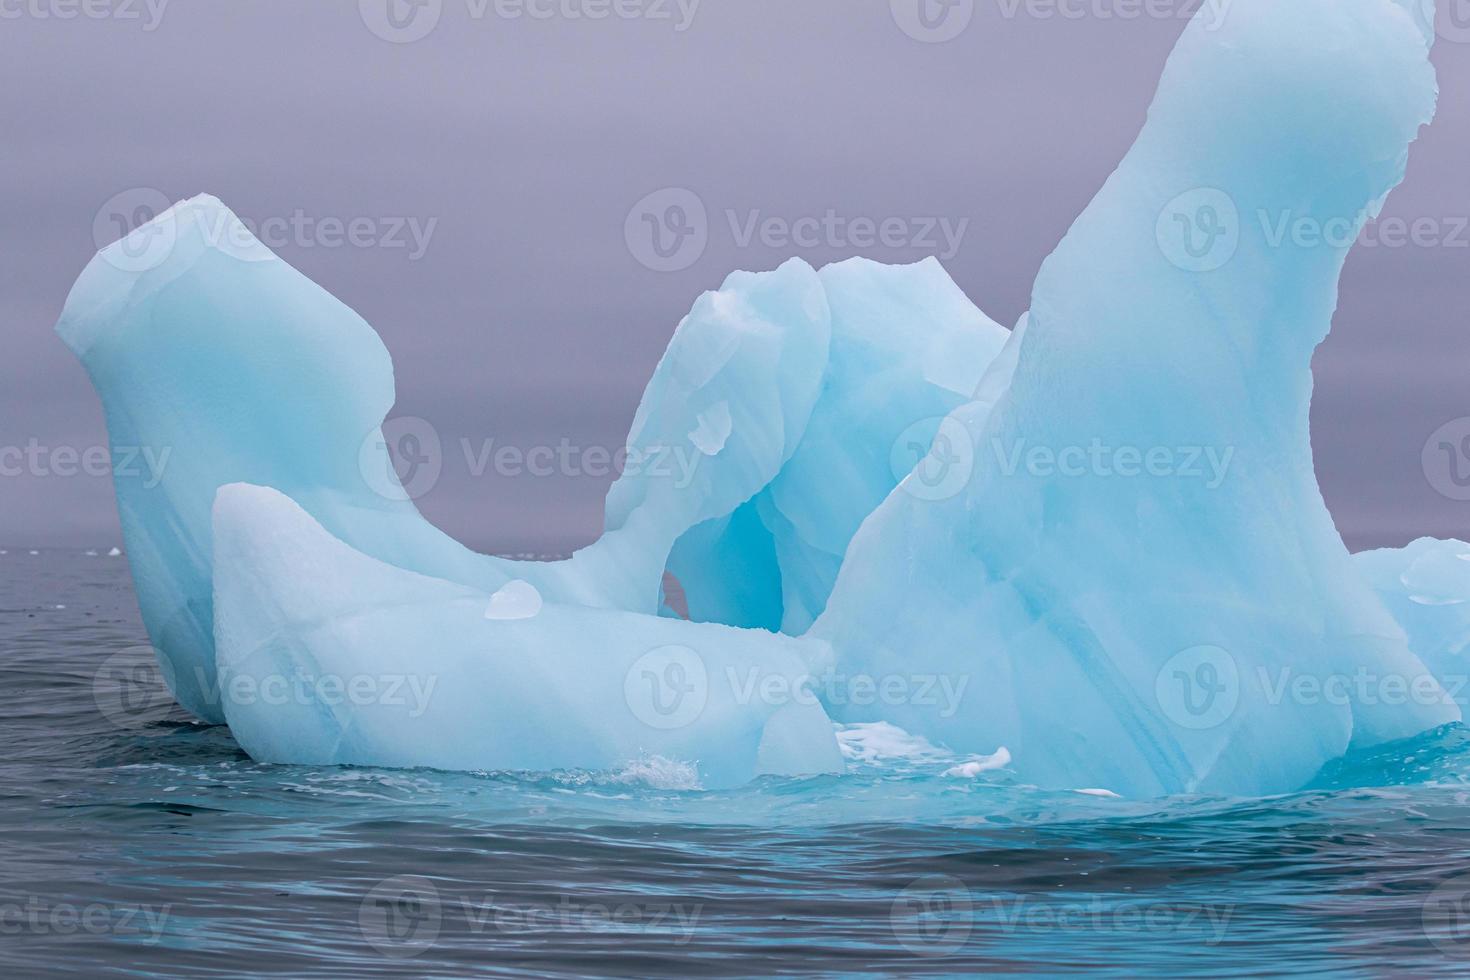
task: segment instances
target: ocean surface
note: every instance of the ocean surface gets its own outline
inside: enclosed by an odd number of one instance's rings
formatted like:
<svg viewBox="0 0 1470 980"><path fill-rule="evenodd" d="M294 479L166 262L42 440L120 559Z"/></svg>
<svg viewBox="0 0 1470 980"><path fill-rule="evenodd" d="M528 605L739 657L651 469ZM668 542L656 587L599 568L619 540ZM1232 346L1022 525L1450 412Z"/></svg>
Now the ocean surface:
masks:
<svg viewBox="0 0 1470 980"><path fill-rule="evenodd" d="M1003 767L968 779L944 775L957 761L880 725L843 730L849 775L800 780L767 779L733 792L702 792L680 766L643 762L616 773L495 774L275 767L252 764L222 727L197 726L170 704L152 669L124 558L76 551L9 549L0 564L0 977L295 977L917 975L1004 973L1190 976L1467 976L1470 963L1470 731L1456 725L1334 766L1303 793L1268 799L1191 798L1144 802L1028 788Z"/></svg>

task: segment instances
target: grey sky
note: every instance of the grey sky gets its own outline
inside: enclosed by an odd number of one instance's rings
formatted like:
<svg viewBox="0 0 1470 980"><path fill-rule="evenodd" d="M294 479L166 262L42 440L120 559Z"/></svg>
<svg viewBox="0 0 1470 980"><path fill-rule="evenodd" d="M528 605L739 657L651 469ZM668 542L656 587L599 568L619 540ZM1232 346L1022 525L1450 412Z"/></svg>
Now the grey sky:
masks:
<svg viewBox="0 0 1470 980"><path fill-rule="evenodd" d="M751 218L903 219L915 234L929 217L963 233L945 266L976 303L1007 326L1025 309L1034 272L1134 139L1182 17L1124 17L1138 5L1122 0L1056 2L980 3L969 26L945 44L908 37L886 0L537 0L535 6L445 0L432 31L410 44L381 39L389 22L354 0L86 0L0 0L0 251L0 447L86 448L106 443L99 405L82 370L50 330L70 286L95 249L93 222L108 200L142 187L176 198L211 191L247 220L279 229L282 256L363 314L382 335L398 366L398 414L427 418L444 438L444 474L419 505L439 525L476 547L558 548L598 534L606 476L474 476L462 445L617 447L670 332L697 295L737 268L766 269L793 253L819 264L859 252L894 263L953 249L936 225L933 245L852 247L850 224L816 248L741 241ZM1334 334L1318 355L1314 437L1325 496L1351 545L1399 543L1419 534L1470 535L1470 505L1438 493L1420 461L1426 438L1446 421L1469 415L1467 310L1470 294L1470 22L1448 21L1435 56L1444 93L1438 121L1416 147L1407 183L1390 201L1387 216L1435 223L1427 244L1361 248L1350 261ZM0 474L0 544L109 546L119 540L109 480L48 471ZM691 189L708 211L708 247L681 271L651 271L625 242L625 220L641 197L666 187ZM357 220L359 244L338 244L334 223Z"/></svg>

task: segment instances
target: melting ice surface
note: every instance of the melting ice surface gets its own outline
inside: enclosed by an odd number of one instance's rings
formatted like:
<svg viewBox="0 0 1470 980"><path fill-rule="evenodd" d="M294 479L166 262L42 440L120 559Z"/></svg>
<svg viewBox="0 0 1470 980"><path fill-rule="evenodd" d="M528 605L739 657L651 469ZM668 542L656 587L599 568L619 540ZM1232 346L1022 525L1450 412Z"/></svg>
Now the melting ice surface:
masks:
<svg viewBox="0 0 1470 980"><path fill-rule="evenodd" d="M220 490L215 507L215 624L226 719L244 749L261 761L498 770L612 769L643 758L691 762L705 787L737 785L762 774L796 775L838 771L842 762L830 722L816 701L752 697L742 685L747 674L794 689L805 672L802 640L620 611L548 604L528 616L533 597L524 583L511 583L489 598L481 591L401 569L361 554L330 535L299 506L276 490L234 484ZM273 685L282 691L301 686L310 696L272 697ZM340 698L329 697L324 681L345 688Z"/></svg>
<svg viewBox="0 0 1470 980"><path fill-rule="evenodd" d="M796 259L769 273L735 273L680 323L642 398L627 444L645 457L684 453L687 480L628 472L609 490L604 538L563 563L517 562L471 553L424 522L391 468L380 426L393 401L392 363L367 323L258 244L214 198L188 200L96 257L74 288L58 327L101 393L114 446L171 446L176 453L158 482L118 474L118 501L144 618L179 702L204 720L227 721L240 744L259 761L537 771L670 765L704 787L842 769L835 718L849 759L885 739L934 748L954 780L1005 769L1031 784L1089 794L1266 793L1299 789L1334 760L1460 719L1459 704L1436 679L1460 668L1465 569L1456 543L1419 542L1405 553L1350 558L1325 511L1312 471L1308 427L1311 351L1327 335L1346 250L1325 242L1273 239L1254 215L1360 228L1403 176L1408 149L1437 97L1422 9L1390 0L1237 0L1226 19L1201 16L1183 33L1137 143L1040 272L1030 312L1010 335L972 305L935 261L893 268L857 258L818 271ZM1407 701L1356 688L1346 697L1304 696L1294 677L1329 684L1346 675L1399 679L1419 692ZM666 567L682 582L692 623L672 617L658 586ZM378 696L395 680L414 697Z"/></svg>

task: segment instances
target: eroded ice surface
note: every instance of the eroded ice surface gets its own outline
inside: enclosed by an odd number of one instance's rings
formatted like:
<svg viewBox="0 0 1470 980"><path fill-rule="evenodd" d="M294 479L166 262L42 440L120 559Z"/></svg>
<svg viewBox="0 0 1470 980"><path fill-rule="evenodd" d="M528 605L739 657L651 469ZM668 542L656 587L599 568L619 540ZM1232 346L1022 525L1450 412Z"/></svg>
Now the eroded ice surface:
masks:
<svg viewBox="0 0 1470 980"><path fill-rule="evenodd" d="M258 761L483 770L614 769L649 758L690 767L704 788L740 784L760 774L793 775L840 771L843 765L833 728L819 704L800 688L809 641L633 613L547 603L531 616L486 617L491 597L481 590L410 572L366 556L336 539L300 507L275 490L234 484L221 490L214 511L217 650L224 711L236 740Z"/></svg>
<svg viewBox="0 0 1470 980"><path fill-rule="evenodd" d="M1271 235L1282 220L1350 230L1332 241L1347 242L1403 176L1408 146L1433 113L1436 86L1421 26L1404 6L1384 0L1239 0L1218 24L1197 18L1181 37L1139 140L1042 269L1009 385L994 405L967 406L955 414L974 473L952 496L935 500L901 490L889 497L854 539L826 613L812 633L833 643L837 676L896 680L893 699L830 705L838 721L886 720L959 751L984 753L1006 746L1021 777L1051 787L1097 786L1136 795L1198 790L1252 794L1296 789L1346 749L1410 735L1460 716L1453 703L1390 704L1375 696L1346 703L1281 691L1282 671L1323 680L1362 669L1377 677L1423 677L1393 618L1359 578L1323 504L1313 473L1308 428L1312 351L1328 332L1346 249L1318 238ZM935 676L968 685L956 710L917 694Z"/></svg>
<svg viewBox="0 0 1470 980"><path fill-rule="evenodd" d="M1422 538L1401 549L1383 549L1355 554L1354 562L1405 632L1410 647L1462 708L1470 697L1470 544L1461 541ZM1410 688L1405 695L1411 699L1424 696Z"/></svg>
<svg viewBox="0 0 1470 980"><path fill-rule="evenodd" d="M803 633L824 608L849 543L862 522L927 453L948 413L973 398L983 374L1009 335L974 306L935 259L904 266L888 266L861 258L826 266L819 273L831 312L831 354L824 371L822 390L794 454L764 491L732 515L690 530L675 546L668 565L684 587L691 618ZM925 470L924 476L939 484L961 475Z"/></svg>
<svg viewBox="0 0 1470 980"><path fill-rule="evenodd" d="M721 786L759 774L835 771L842 763L816 692L849 733L935 747L963 780L1002 766L1029 783L1092 794L1265 793L1300 788L1330 759L1460 718L1434 679L1460 669L1458 544L1414 546L1406 554L1350 561L1315 486L1308 433L1311 352L1328 332L1346 245L1402 177L1409 145L1434 108L1424 5L1408 0L1235 0L1227 18L1201 14L1178 43L1139 141L1042 269L1028 314L1009 337L967 301L935 262L893 269L858 260L815 271L796 259L767 274L735 273L682 321L641 402L628 443L642 459L683 452L692 464L626 473L609 492L605 538L565 563L519 563L472 554L423 521L393 471L380 427L394 397L389 357L363 320L259 246L217 200L190 200L94 259L73 291L59 327L100 390L114 447L171 452L166 469L117 477L119 502L145 620L186 708L229 724L251 755L269 761L490 769L612 768L645 759ZM665 561L684 583L695 618L764 628L750 631L656 616ZM1383 688L1331 688L1334 677L1421 691L1406 703Z"/></svg>
<svg viewBox="0 0 1470 980"><path fill-rule="evenodd" d="M490 592L524 579L553 601L656 613L666 555L687 528L726 514L770 482L792 451L814 403L827 355L829 320L824 293L814 270L797 259L768 274L735 273L720 291L706 294L679 326L647 392L628 444L634 457L649 462L622 475L610 495L608 535L567 562L538 564L478 555L425 522L396 474L381 426L394 401L393 364L376 334L360 316L270 252L216 199L204 196L181 203L96 256L74 286L56 330L85 365L102 400L114 453L145 453L161 465L116 467L114 476L122 524L144 620L176 696L189 711L210 722L224 721L215 685L212 628L210 510L218 487L237 480L275 487L299 503L339 539L394 565ZM711 457L695 439L712 416L725 425L719 453Z"/></svg>

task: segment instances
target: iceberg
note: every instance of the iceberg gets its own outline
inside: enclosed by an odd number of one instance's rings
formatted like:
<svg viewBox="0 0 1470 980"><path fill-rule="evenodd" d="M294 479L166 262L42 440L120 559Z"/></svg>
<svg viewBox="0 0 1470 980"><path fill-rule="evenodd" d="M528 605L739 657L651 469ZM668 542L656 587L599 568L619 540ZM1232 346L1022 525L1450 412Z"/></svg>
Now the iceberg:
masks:
<svg viewBox="0 0 1470 980"><path fill-rule="evenodd" d="M803 634L824 609L849 543L863 521L927 455L949 413L973 399L982 376L1007 341L1008 332L976 308L935 259L898 267L857 258L824 267L819 273L831 314L831 342L820 394L795 452L760 494L729 515L690 530L675 544L668 566L684 588L691 618ZM933 493L959 474L925 468L918 492Z"/></svg>
<svg viewBox="0 0 1470 980"><path fill-rule="evenodd" d="M395 398L391 359L377 335L360 316L269 251L219 200L202 195L177 205L97 254L71 291L56 330L85 366L102 401L114 454L143 450L163 466L113 468L119 512L144 622L174 694L185 708L207 722L222 723L213 644L211 507L219 487L238 481L271 486L295 500L335 536L370 555L408 570L489 591L523 579L555 602L656 613L667 554L688 528L726 515L767 485L794 450L818 394L831 331L825 294L814 270L797 259L765 274L734 273L720 290L704 295L680 324L645 394L628 441L629 458L665 462L625 471L609 494L607 535L563 563L521 562L473 553L423 519L395 470L382 426ZM722 425L718 441L706 432Z"/></svg>
<svg viewBox="0 0 1470 980"><path fill-rule="evenodd" d="M1172 54L1140 138L1040 271L1023 332L981 387L1000 395L952 414L973 471L960 492L936 500L900 490L887 497L853 539L825 612L810 633L831 643L834 660L813 667L840 691L827 705L839 723L887 721L962 753L1009 749L1021 778L1048 787L1100 786L1135 797L1186 792L1259 794L1298 789L1344 751L1411 735L1459 718L1458 707L1436 694L1411 704L1314 696L1294 678L1422 678L1428 672L1351 562L1314 481L1309 433L1312 350L1328 333L1348 244L1404 175L1408 147L1433 114L1437 90L1423 23L1409 7L1386 0L1237 0L1223 21L1193 20ZM965 693L958 708L922 694L938 679ZM1282 226L1346 229L1340 236L1275 235Z"/></svg>
<svg viewBox="0 0 1470 980"><path fill-rule="evenodd" d="M145 447L168 465L140 476L119 467L115 488L143 616L179 702L203 719L227 723L247 753L264 762L519 770L691 767L700 786L730 786L757 776L841 772L843 756L832 726L962 759L946 776L968 780L1003 767L1030 784L1097 795L1262 794L1300 789L1330 760L1461 719L1452 683L1464 671L1467 546L1442 541L1352 558L1334 528L1315 481L1310 444L1311 353L1328 334L1348 245L1403 177L1409 147L1436 107L1431 24L1418 0L1235 0L1228 17L1198 16L1182 34L1137 142L1040 271L1029 311L1009 334L978 310L935 261L893 268L857 258L816 271L798 259L765 273L738 272L695 302L649 382L627 438L630 456L677 455L690 465L625 472L608 491L604 537L564 562L523 562L473 553L432 527L393 467L382 425L393 403L392 362L363 319L264 248L212 197L183 202L96 257L73 289L57 330L85 365L102 399L114 452ZM666 570L684 587L691 622L675 615L661 590Z"/></svg>
<svg viewBox="0 0 1470 980"><path fill-rule="evenodd" d="M1439 684L1444 696L1452 700L1463 710L1470 697L1470 544L1457 540L1421 538L1400 549L1383 549L1357 553L1353 560L1376 594L1406 634L1409 649L1420 659ZM1409 683L1401 685L1403 700L1438 699L1440 694L1419 678L1409 678Z"/></svg>
<svg viewBox="0 0 1470 980"><path fill-rule="evenodd" d="M222 701L230 729L243 748L258 762L318 765L363 765L497 771L611 770L653 758L691 766L704 789L738 785L760 775L799 775L841 771L843 763L833 726L803 681L811 641L620 611L530 601L526 583L494 594L399 568L363 554L333 537L306 511L276 490L237 484L221 488L214 508L215 620Z"/></svg>

